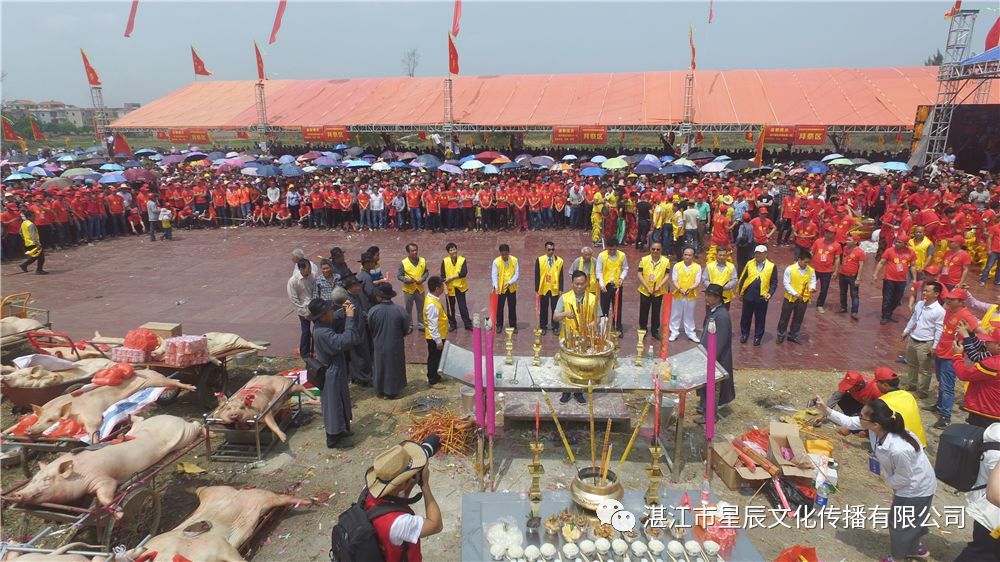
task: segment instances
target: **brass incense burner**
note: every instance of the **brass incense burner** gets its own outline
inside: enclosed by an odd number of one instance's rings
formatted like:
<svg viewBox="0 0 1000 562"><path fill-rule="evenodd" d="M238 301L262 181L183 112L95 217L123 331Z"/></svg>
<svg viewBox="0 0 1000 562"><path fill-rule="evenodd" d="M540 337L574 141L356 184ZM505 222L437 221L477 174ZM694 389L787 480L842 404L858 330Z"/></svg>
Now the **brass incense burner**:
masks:
<svg viewBox="0 0 1000 562"><path fill-rule="evenodd" d="M580 346L566 339L560 340L560 350L555 358L561 369L561 377L564 382L585 387L590 383L596 386L603 384L609 380L617 363L617 351L613 342L603 339L597 340L596 345Z"/></svg>
<svg viewBox="0 0 1000 562"><path fill-rule="evenodd" d="M571 493L574 503L586 510L594 512L601 503L608 499L621 500L624 494L624 489L617 479L617 474L612 470L608 469L602 486L601 481L600 470L593 467L584 467L579 470L570 487Z"/></svg>

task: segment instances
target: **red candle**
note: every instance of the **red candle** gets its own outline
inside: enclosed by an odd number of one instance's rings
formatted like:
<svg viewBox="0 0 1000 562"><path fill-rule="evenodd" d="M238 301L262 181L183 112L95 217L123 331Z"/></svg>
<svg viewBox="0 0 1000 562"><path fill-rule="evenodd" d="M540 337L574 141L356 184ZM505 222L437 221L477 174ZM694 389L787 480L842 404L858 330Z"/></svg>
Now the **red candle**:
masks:
<svg viewBox="0 0 1000 562"><path fill-rule="evenodd" d="M536 401L535 416L535 437L536 443L539 439L540 423L540 406Z"/></svg>
<svg viewBox="0 0 1000 562"><path fill-rule="evenodd" d="M536 294L536 318L540 318L540 295Z"/></svg>

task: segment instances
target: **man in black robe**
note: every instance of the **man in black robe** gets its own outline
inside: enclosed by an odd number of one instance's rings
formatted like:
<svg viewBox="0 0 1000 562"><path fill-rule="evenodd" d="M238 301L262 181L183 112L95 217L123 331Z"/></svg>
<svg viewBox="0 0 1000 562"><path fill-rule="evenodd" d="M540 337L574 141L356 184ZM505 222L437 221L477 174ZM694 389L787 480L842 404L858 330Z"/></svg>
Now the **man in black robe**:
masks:
<svg viewBox="0 0 1000 562"><path fill-rule="evenodd" d="M378 351L374 354L373 375L373 385L379 397L386 399L395 399L407 385L404 337L411 331L410 316L403 307L391 301L396 295L390 284L378 284L375 288L376 303L368 312L368 325L373 337L373 349Z"/></svg>
<svg viewBox="0 0 1000 562"><path fill-rule="evenodd" d="M728 310L723 305L723 286L716 284L710 284L705 291L706 304L708 311L704 322L702 344L707 350L708 330L710 322L714 321L716 334L716 353L714 358L709 356L708 360L716 360L730 375L724 380L718 380L717 374L715 415L718 419L718 409L735 399L735 392L732 349L732 321ZM702 414L696 421L703 424L705 420L704 410L706 393L703 387L697 391L700 401L697 411Z"/></svg>

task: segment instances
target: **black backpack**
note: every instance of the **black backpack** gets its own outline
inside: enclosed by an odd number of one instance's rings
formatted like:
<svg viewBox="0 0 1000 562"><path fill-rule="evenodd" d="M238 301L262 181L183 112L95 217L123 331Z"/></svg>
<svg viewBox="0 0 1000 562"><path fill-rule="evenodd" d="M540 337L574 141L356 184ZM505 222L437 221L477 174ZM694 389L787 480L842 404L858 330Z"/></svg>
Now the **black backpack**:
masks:
<svg viewBox="0 0 1000 562"><path fill-rule="evenodd" d="M406 504L390 503L379 504L368 510L363 507L369 491L365 487L357 501L339 515L337 524L333 528L331 534L331 547L329 555L332 562L385 562L377 535L371 521L383 515L396 512L411 513ZM403 542L402 562L407 562L409 543Z"/></svg>
<svg viewBox="0 0 1000 562"><path fill-rule="evenodd" d="M975 486L978 477L982 455L987 450L1000 450L1000 442L983 443L984 428L966 424L954 424L946 428L941 434L934 468L937 479L961 492L967 492L984 488L986 486Z"/></svg>

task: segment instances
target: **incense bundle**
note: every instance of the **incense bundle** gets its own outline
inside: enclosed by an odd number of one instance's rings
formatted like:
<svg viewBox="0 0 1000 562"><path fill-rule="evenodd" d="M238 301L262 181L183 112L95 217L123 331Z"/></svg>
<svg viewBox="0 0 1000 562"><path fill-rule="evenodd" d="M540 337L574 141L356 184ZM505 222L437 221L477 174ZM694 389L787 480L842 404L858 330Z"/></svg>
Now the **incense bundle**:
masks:
<svg viewBox="0 0 1000 562"><path fill-rule="evenodd" d="M605 460L608 455L609 450L610 446L610 432L612 424L612 420L609 418L607 421L604 441L603 444L601 457L602 461L602 472L606 471Z"/></svg>
<svg viewBox="0 0 1000 562"><path fill-rule="evenodd" d="M587 389L589 408L590 436L590 442L592 462L592 468L596 471L597 467L596 458L595 429L594 406L592 395L592 382L588 380L588 385Z"/></svg>
<svg viewBox="0 0 1000 562"><path fill-rule="evenodd" d="M650 403L646 402L643 410L640 415L639 420L634 429L630 439L622 456L619 463L620 470L629 455L632 448L647 415L650 409Z"/></svg>
<svg viewBox="0 0 1000 562"><path fill-rule="evenodd" d="M549 397L547 393L542 388L542 395L551 416L556 426L559 435L562 441L571 462L575 464L575 457L569 444L566 436Z"/></svg>
<svg viewBox="0 0 1000 562"><path fill-rule="evenodd" d="M609 470L611 456L613 444L609 444L607 450L606 455L604 459L602 459L602 465L600 482L600 486L604 486L606 482L608 470Z"/></svg>

